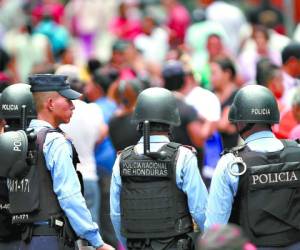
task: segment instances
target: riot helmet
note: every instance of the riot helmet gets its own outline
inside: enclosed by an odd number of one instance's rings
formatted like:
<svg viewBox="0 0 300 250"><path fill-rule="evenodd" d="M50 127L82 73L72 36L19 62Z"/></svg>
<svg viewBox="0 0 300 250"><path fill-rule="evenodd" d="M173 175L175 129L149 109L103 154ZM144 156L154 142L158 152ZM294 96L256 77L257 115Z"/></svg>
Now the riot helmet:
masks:
<svg viewBox="0 0 300 250"><path fill-rule="evenodd" d="M180 125L180 118L175 96L168 90L164 88L157 87L153 87L142 91L139 95L137 101L135 109L133 116L133 122L138 124L145 121L167 124L167 125L178 126Z"/></svg>
<svg viewBox="0 0 300 250"><path fill-rule="evenodd" d="M22 106L26 104L27 111L26 109L27 118L31 119L36 118L36 113L35 106L32 94L30 91L30 85L22 83L16 83L18 84L13 84L4 89L2 93L0 101L1 107L0 109L4 119L11 119L20 118L21 114Z"/></svg>
<svg viewBox="0 0 300 250"><path fill-rule="evenodd" d="M1 161L0 166L0 177L20 178L25 175L28 170L28 166L26 163L28 148L28 141L26 132L22 130L17 131L11 131L4 133L0 135L0 157Z"/></svg>
<svg viewBox="0 0 300 250"><path fill-rule="evenodd" d="M267 88L263 86L257 85L249 85L240 89L237 93L235 97L231 106L228 118L230 122L234 123L241 122L247 123L274 124L279 122L279 118L280 116L278 106L275 98L271 91Z"/></svg>

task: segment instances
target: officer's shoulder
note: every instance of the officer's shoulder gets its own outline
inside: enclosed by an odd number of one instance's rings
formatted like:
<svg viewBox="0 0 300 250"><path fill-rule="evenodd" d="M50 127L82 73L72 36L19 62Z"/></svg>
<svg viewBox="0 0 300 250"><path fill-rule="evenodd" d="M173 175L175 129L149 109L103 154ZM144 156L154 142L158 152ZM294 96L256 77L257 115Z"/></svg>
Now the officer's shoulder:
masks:
<svg viewBox="0 0 300 250"><path fill-rule="evenodd" d="M246 146L246 144L242 144L244 145L240 145L232 148L224 148L224 149L221 153L220 155L222 156L230 153L234 154L234 155L239 152L243 150Z"/></svg>
<svg viewBox="0 0 300 250"><path fill-rule="evenodd" d="M192 152L192 153L196 155L197 153L196 149L192 146L188 145L180 145L181 147L187 149L187 150Z"/></svg>
<svg viewBox="0 0 300 250"><path fill-rule="evenodd" d="M136 145L130 145L132 146L128 146L122 150L117 151L117 156L119 156L123 153L126 152L131 151L131 149Z"/></svg>
<svg viewBox="0 0 300 250"><path fill-rule="evenodd" d="M46 135L45 142L47 144L71 144L71 141L69 140L68 139L64 133L62 133L55 131L49 130Z"/></svg>

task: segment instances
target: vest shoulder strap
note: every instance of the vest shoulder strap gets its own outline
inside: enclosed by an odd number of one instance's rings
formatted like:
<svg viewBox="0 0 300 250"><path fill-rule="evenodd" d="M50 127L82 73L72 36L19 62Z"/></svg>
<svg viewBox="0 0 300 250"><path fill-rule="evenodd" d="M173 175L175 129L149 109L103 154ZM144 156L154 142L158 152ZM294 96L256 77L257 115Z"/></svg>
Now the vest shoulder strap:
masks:
<svg viewBox="0 0 300 250"><path fill-rule="evenodd" d="M221 152L221 156L222 156L226 154L231 153L235 154L245 149L247 146L246 144L242 144L244 145L240 145L232 148L226 148Z"/></svg>
<svg viewBox="0 0 300 250"><path fill-rule="evenodd" d="M135 145L132 145L125 148L125 149L118 152L121 156L122 159L125 159L130 156L132 151L133 151Z"/></svg>
<svg viewBox="0 0 300 250"><path fill-rule="evenodd" d="M283 143L284 147L300 147L299 142L300 144L300 139L295 140L281 139L280 141Z"/></svg>

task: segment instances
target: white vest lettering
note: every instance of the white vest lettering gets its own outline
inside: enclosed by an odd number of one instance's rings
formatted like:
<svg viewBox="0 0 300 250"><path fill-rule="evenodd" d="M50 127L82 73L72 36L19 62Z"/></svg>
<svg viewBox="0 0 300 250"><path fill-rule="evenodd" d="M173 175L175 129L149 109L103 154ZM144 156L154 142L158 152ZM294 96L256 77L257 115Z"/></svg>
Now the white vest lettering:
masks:
<svg viewBox="0 0 300 250"><path fill-rule="evenodd" d="M287 182L291 182L298 181L298 179L294 171L289 172L273 173L254 175L252 175L252 185L262 184L266 184Z"/></svg>

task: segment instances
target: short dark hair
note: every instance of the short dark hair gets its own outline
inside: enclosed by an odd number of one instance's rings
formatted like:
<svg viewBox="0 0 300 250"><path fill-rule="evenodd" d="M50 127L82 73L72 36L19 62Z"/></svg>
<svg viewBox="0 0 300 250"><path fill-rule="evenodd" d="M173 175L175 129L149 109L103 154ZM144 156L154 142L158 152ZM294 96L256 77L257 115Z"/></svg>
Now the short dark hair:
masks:
<svg viewBox="0 0 300 250"><path fill-rule="evenodd" d="M270 80L275 76L277 71L280 70L279 66L278 66L274 64L267 58L262 58L257 62L256 69L256 83L263 86L268 87L267 85Z"/></svg>
<svg viewBox="0 0 300 250"><path fill-rule="evenodd" d="M220 66L223 71L229 71L231 74L231 79L234 79L236 76L236 69L234 64L232 60L228 58L220 58L213 61L216 63Z"/></svg>
<svg viewBox="0 0 300 250"><path fill-rule="evenodd" d="M172 60L168 61L167 61L163 67L162 74L164 82L164 87L167 89L171 91L175 91L180 89L183 85L185 80L185 75L186 75L184 70L183 65L180 61Z"/></svg>
<svg viewBox="0 0 300 250"><path fill-rule="evenodd" d="M282 62L283 64L287 63L289 59L293 57L299 60L300 60L300 43L296 42L292 42L286 46L283 50L281 54L282 58Z"/></svg>
<svg viewBox="0 0 300 250"><path fill-rule="evenodd" d="M104 93L107 94L109 88L112 82L113 82L111 78L106 74L105 74L100 70L102 69L97 69L92 75L92 79L94 83L101 87Z"/></svg>

